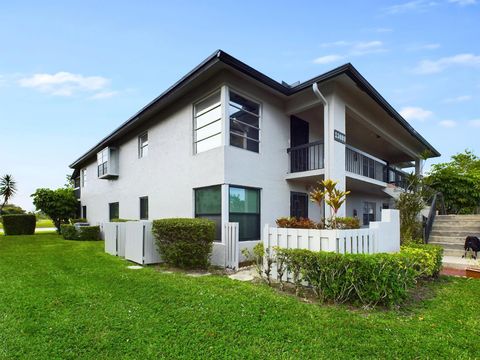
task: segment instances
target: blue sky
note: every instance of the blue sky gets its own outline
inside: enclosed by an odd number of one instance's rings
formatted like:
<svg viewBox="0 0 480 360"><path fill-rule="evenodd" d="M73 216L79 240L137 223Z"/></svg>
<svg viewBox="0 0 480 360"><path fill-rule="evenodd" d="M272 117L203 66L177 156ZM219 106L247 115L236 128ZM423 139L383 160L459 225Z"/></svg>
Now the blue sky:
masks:
<svg viewBox="0 0 480 360"><path fill-rule="evenodd" d="M11 173L18 181L19 193L12 201L29 210L33 209L29 195L38 187L58 187L64 184L69 164L91 146L218 48L222 49L277 80L290 82L305 80L346 62L351 62L398 111L443 154L440 162L468 147L480 155L480 0L401 1L342 2L298 1L177 1L173 2L147 1L90 1L2 2L0 8L0 174Z"/></svg>

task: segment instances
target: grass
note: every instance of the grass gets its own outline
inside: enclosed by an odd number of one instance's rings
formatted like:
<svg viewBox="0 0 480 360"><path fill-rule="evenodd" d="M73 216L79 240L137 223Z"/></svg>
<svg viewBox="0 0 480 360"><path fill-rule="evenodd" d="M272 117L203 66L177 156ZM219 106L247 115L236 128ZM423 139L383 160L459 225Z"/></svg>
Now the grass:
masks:
<svg viewBox="0 0 480 360"><path fill-rule="evenodd" d="M322 306L303 303L294 297L280 294L266 286L234 281L222 276L190 277L177 273L160 272L153 268L134 270L127 269L128 262L103 253L103 242L76 242L63 240L57 235L47 235L0 237L0 358L66 359L197 358L457 358L477 358L480 353L480 344L477 338L480 331L480 320L476 305L480 298L480 280L443 278L437 283L430 285L436 296L418 303L407 311L371 311L351 310L343 306Z"/></svg>
<svg viewBox="0 0 480 360"><path fill-rule="evenodd" d="M36 221L36 228L53 228L55 227L53 223L50 219L41 219ZM0 229L3 229L3 225L0 221Z"/></svg>

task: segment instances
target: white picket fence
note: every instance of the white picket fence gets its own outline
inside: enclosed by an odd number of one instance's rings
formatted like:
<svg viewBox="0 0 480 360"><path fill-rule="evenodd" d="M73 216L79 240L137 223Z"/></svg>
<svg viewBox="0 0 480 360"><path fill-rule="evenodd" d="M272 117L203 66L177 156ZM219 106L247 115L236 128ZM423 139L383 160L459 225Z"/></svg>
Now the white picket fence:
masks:
<svg viewBox="0 0 480 360"><path fill-rule="evenodd" d="M265 226L263 237L264 246L272 252L274 247L278 247L290 249L305 249L315 251L326 251L340 253L369 254L385 252L396 252L400 250L400 231L399 210L382 210L382 221L376 222L371 222L369 228L350 230L324 230L280 228Z"/></svg>
<svg viewBox="0 0 480 360"><path fill-rule="evenodd" d="M156 247L155 241L152 232L152 222L144 221L132 221L120 223L108 222L103 224L103 229L105 241L105 252L114 255L119 256L139 264L152 264L162 262Z"/></svg>

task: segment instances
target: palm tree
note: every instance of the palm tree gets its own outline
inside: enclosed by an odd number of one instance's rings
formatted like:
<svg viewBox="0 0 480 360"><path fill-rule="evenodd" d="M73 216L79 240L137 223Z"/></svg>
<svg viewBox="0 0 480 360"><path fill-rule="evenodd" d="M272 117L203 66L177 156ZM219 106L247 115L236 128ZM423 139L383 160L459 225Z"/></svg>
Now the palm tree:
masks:
<svg viewBox="0 0 480 360"><path fill-rule="evenodd" d="M16 182L13 178L12 176L7 174L2 177L0 177L0 196L3 197L3 201L0 207L0 214L1 214L4 207L7 203L14 195L17 191Z"/></svg>

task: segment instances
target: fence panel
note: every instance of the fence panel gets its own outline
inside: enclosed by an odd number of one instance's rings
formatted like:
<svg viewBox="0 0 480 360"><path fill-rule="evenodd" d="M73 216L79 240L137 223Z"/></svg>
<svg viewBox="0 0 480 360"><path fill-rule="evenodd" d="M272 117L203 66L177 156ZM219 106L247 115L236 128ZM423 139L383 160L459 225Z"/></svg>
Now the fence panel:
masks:
<svg viewBox="0 0 480 360"><path fill-rule="evenodd" d="M225 223L225 235L226 233L225 240L225 263L226 267L232 269L237 270L239 266L239 223L232 223L228 222L230 223Z"/></svg>

